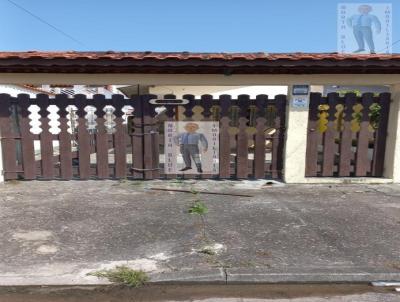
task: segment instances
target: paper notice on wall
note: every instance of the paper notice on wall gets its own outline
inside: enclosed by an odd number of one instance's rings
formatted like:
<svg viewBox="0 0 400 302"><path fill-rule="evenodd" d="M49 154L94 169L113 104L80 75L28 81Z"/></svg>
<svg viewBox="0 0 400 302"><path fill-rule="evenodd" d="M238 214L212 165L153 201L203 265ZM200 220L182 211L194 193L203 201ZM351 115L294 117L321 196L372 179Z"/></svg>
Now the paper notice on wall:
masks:
<svg viewBox="0 0 400 302"><path fill-rule="evenodd" d="M219 174L219 122L212 121L208 122L189 121L185 122L180 122L167 121L165 124L165 174Z"/></svg>

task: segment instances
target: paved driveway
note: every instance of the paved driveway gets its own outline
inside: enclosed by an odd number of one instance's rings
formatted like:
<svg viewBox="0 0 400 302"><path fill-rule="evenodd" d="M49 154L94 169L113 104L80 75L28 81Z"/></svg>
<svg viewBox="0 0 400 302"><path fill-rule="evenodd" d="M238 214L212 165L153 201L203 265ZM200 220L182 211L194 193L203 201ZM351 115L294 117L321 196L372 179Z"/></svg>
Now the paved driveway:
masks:
<svg viewBox="0 0 400 302"><path fill-rule="evenodd" d="M0 186L0 285L15 284L88 284L105 281L85 274L91 271L123 264L148 271L154 281L164 282L173 281L253 282L276 282L400 280L400 187L395 185L297 186L260 186L259 182L249 183L215 181L185 182L161 181L136 182L128 181L34 181L30 182L13 182ZM202 226L198 217L188 214L188 209L198 197L210 210L206 215L206 239L202 238ZM182 192L152 190L152 188L205 191L232 195L195 194ZM235 196L235 194L248 195L253 197Z"/></svg>

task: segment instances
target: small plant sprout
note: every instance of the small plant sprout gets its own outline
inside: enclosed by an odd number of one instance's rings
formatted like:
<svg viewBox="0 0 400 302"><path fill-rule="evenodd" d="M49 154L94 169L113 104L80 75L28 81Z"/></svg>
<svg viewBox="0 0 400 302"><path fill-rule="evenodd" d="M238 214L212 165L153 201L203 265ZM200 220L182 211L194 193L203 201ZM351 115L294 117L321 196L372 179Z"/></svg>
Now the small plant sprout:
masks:
<svg viewBox="0 0 400 302"><path fill-rule="evenodd" d="M103 270L90 273L86 274L91 276L95 276L99 278L105 278L114 283L123 284L132 287L139 287L146 283L150 279L145 272L140 270L134 270L126 266L118 266L113 269L107 270Z"/></svg>
<svg viewBox="0 0 400 302"><path fill-rule="evenodd" d="M196 200L192 206L190 207L188 212L193 215L198 215L199 219L200 218L202 226L202 231L203 239L206 239L206 231L205 214L209 213L208 212L208 208L199 200Z"/></svg>

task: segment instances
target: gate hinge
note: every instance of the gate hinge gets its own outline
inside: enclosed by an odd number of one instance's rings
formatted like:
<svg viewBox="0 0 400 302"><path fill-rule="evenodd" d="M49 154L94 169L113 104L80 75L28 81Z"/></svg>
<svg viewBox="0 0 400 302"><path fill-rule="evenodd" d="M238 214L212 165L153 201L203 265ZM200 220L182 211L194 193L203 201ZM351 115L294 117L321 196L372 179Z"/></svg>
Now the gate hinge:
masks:
<svg viewBox="0 0 400 302"><path fill-rule="evenodd" d="M160 168L156 168L146 169L136 168L132 167L131 170L133 171L142 172L149 171L153 171L160 170Z"/></svg>
<svg viewBox="0 0 400 302"><path fill-rule="evenodd" d="M149 131L151 132L143 133L136 133L138 134L132 133L128 135L135 136L141 136L150 135L159 134L159 132L157 131Z"/></svg>

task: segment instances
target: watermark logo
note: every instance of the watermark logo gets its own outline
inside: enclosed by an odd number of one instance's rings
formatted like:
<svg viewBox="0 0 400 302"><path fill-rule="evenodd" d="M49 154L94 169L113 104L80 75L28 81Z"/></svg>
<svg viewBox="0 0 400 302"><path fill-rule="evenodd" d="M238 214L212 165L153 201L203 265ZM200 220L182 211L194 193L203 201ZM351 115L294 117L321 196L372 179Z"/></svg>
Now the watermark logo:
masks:
<svg viewBox="0 0 400 302"><path fill-rule="evenodd" d="M388 54L392 53L392 3L340 3L338 6L338 52L346 54L365 54L384 53Z"/></svg>

